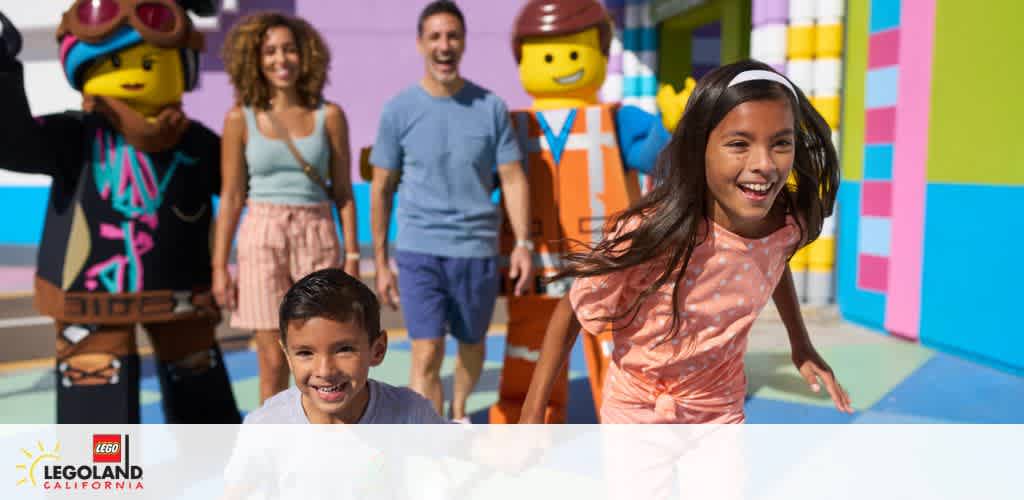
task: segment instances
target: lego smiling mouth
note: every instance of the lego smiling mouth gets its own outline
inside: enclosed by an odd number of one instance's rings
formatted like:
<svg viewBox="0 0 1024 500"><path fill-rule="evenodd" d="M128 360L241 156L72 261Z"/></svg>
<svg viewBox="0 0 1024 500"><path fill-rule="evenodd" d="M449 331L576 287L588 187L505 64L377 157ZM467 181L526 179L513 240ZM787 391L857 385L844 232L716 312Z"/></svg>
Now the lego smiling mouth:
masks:
<svg viewBox="0 0 1024 500"><path fill-rule="evenodd" d="M121 85L122 88L129 91L139 91L143 89L145 85L141 83L127 83Z"/></svg>
<svg viewBox="0 0 1024 500"><path fill-rule="evenodd" d="M566 85L575 83L579 81L583 76L585 70L581 69L567 76L561 77L557 77L553 78L555 82L562 85Z"/></svg>

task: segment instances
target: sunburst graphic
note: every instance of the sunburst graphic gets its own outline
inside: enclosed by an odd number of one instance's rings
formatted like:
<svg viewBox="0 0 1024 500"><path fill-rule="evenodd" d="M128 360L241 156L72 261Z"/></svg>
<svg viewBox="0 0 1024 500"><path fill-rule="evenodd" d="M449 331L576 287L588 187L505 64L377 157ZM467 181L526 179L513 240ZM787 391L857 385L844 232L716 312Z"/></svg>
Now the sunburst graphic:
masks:
<svg viewBox="0 0 1024 500"><path fill-rule="evenodd" d="M25 477L17 481L18 486L29 483L33 486L37 486L36 475L36 468L39 463L45 461L55 461L59 460L60 442L58 441L51 451L47 451L41 441L37 441L38 454L23 448L20 450L28 460L28 463L15 465L17 470L25 471Z"/></svg>

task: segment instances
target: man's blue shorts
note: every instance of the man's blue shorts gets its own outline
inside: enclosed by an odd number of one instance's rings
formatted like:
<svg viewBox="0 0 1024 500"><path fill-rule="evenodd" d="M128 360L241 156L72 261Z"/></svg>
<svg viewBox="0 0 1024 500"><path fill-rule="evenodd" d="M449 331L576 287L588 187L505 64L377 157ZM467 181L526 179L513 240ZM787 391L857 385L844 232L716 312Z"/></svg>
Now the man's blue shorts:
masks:
<svg viewBox="0 0 1024 500"><path fill-rule="evenodd" d="M406 251L395 251L395 259L398 269L398 285L402 312L409 337L415 340L442 338L447 330L461 343L476 344L484 339L491 320L499 288L498 257L472 258L446 257Z"/></svg>

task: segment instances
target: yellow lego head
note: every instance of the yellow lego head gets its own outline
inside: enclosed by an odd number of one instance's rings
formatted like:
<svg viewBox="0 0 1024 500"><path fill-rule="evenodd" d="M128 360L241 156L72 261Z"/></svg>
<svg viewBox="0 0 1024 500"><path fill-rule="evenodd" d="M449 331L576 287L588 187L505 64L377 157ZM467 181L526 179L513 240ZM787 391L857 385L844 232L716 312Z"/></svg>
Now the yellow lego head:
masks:
<svg viewBox="0 0 1024 500"><path fill-rule="evenodd" d="M142 43L108 54L97 60L85 71L84 78L83 93L114 98L121 100L145 116L153 116L162 108L169 104L179 102L185 90L184 73L179 49L157 47L146 42Z"/></svg>
<svg viewBox="0 0 1024 500"><path fill-rule="evenodd" d="M535 98L534 108L570 107L597 103L597 92L605 80L612 30L611 20L602 4L596 0L530 0L521 9L515 22L512 44L519 70L521 81L526 91Z"/></svg>
<svg viewBox="0 0 1024 500"><path fill-rule="evenodd" d="M579 96L595 95L603 83L606 75L607 59L600 49L598 28L590 28L580 33L549 37L528 37L523 40L519 71L520 79L527 93L536 98Z"/></svg>

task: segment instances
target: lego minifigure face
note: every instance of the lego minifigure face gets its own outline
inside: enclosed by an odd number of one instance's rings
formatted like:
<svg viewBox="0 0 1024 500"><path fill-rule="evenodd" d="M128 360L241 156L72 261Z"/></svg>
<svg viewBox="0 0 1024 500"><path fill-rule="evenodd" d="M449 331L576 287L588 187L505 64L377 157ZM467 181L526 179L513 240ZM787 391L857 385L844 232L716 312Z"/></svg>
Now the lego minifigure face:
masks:
<svg viewBox="0 0 1024 500"><path fill-rule="evenodd" d="M569 35L546 37L529 37L523 40L522 56L519 66L520 79L527 93L535 97L554 97L584 94L597 91L603 83L606 75L607 59L601 51L598 28L591 28L582 32Z"/></svg>
<svg viewBox="0 0 1024 500"><path fill-rule="evenodd" d="M97 61L85 74L84 93L115 98L123 101L145 116L152 116L166 105L179 102L184 91L184 79L180 56L177 49L160 48L144 42L108 55Z"/></svg>

